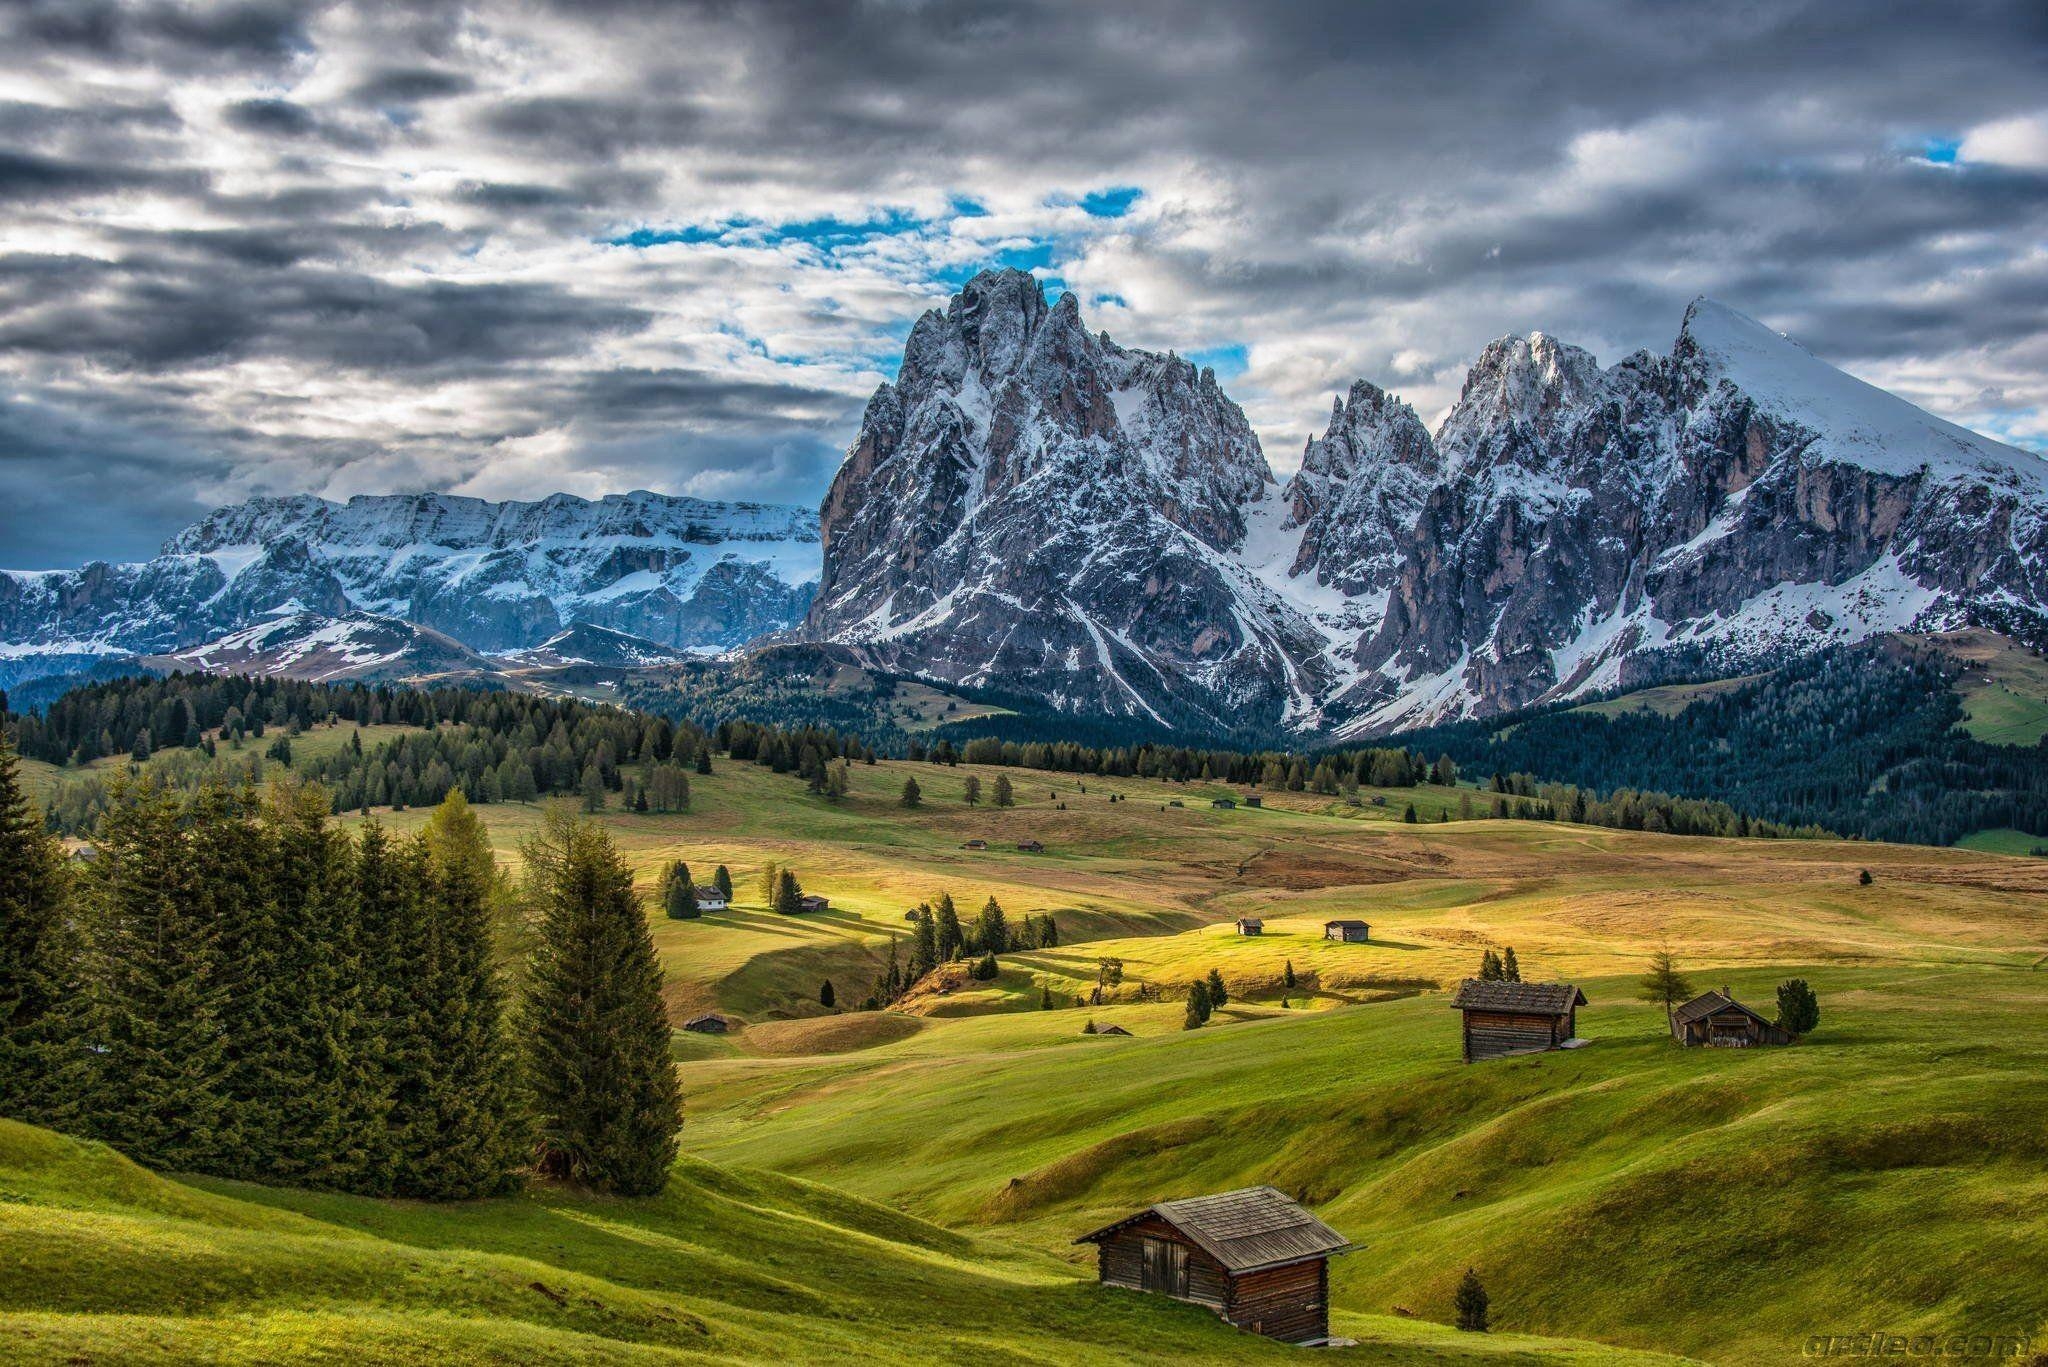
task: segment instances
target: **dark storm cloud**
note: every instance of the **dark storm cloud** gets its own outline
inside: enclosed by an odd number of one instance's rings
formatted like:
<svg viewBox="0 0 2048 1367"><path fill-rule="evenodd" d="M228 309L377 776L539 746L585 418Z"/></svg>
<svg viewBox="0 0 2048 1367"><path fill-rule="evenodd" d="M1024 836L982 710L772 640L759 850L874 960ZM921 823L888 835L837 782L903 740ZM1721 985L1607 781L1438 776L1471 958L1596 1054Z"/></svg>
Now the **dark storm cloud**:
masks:
<svg viewBox="0 0 2048 1367"><path fill-rule="evenodd" d="M813 499L910 320L978 264L1023 259L1086 299L1091 321L1141 345L1245 348L1250 369L1231 383L1282 460L1353 376L1396 381L1427 411L1454 394L1463 366L1490 337L1539 327L1602 352L1669 345L1687 299L1709 292L1948 415L2048 443L2048 263L2047 5L2013 2L1649 6L1626 0L1470 0L1454 5L1187 0L826 4L784 0L576 0L419 4L68 0L0 8L0 167L0 374L23 413L72 415L1 431L12 479L57 469L100 439L129 478L65 486L152 530L195 489L464 486L500 496L631 485Z"/></svg>

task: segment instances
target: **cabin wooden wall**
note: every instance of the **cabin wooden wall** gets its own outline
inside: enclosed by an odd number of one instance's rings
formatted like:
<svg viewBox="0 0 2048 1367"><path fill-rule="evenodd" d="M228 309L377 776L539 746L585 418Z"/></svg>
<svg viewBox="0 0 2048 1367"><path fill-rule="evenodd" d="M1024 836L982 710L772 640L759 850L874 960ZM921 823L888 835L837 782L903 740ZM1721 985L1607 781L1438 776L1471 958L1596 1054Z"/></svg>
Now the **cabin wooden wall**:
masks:
<svg viewBox="0 0 2048 1367"><path fill-rule="evenodd" d="M1181 1244L1188 1248L1188 1299L1223 1312L1229 1301L1229 1277L1222 1265L1166 1222L1153 1216L1124 1227L1099 1245L1098 1273L1101 1283L1143 1290L1143 1241L1149 1237Z"/></svg>
<svg viewBox="0 0 2048 1367"><path fill-rule="evenodd" d="M1463 1012L1465 1057L1469 1061L1500 1057L1517 1051L1553 1048L1571 1035L1571 1018L1532 1014L1469 1010Z"/></svg>
<svg viewBox="0 0 2048 1367"><path fill-rule="evenodd" d="M1245 1274L1232 1279L1230 1303L1224 1317L1237 1326L1273 1338L1297 1343L1328 1336L1327 1260L1321 1259Z"/></svg>

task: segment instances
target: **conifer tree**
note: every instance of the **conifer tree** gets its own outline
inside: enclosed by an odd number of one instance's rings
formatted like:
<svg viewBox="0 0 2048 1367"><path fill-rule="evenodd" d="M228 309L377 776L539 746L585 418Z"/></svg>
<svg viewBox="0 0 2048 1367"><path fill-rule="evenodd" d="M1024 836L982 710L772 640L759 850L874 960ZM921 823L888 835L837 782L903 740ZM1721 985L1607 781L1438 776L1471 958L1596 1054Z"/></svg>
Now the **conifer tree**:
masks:
<svg viewBox="0 0 2048 1367"><path fill-rule="evenodd" d="M541 922L521 1022L535 1107L541 1170L623 1195L649 1195L661 1191L676 1153L682 1103L669 1053L670 1029L662 1000L662 972L627 869L602 826L551 810L534 838L522 848Z"/></svg>
<svg viewBox="0 0 2048 1367"><path fill-rule="evenodd" d="M970 773L963 781L963 800L966 805L973 806L978 805L981 795L979 777Z"/></svg>
<svg viewBox="0 0 2048 1367"><path fill-rule="evenodd" d="M772 907L775 912L785 915L796 915L802 911L803 891L794 873L786 868L779 872Z"/></svg>
<svg viewBox="0 0 2048 1367"><path fill-rule="evenodd" d="M664 866L657 885L657 898L665 913L670 919L697 919L701 914L696 900L693 876L686 863L677 859Z"/></svg>
<svg viewBox="0 0 2048 1367"><path fill-rule="evenodd" d="M1059 944L1059 936L1055 919L1050 912L1039 917L1039 947L1044 948L1056 948Z"/></svg>
<svg viewBox="0 0 2048 1367"><path fill-rule="evenodd" d="M914 924L913 939L908 968L909 980L915 982L936 967L939 961L937 929L933 914L928 907L919 906Z"/></svg>
<svg viewBox="0 0 2048 1367"><path fill-rule="evenodd" d="M1011 807L1014 801L1011 780L1007 774L997 774L993 786L993 797L994 805L1004 808Z"/></svg>
<svg viewBox="0 0 2048 1367"><path fill-rule="evenodd" d="M1495 950L1489 948L1483 952L1482 961L1478 976L1480 981L1500 981L1503 972L1501 960Z"/></svg>
<svg viewBox="0 0 2048 1367"><path fill-rule="evenodd" d="M1297 984L1296 974L1290 959L1285 962L1283 968L1283 985L1288 989L1294 989Z"/></svg>
<svg viewBox="0 0 2048 1367"><path fill-rule="evenodd" d="M1209 1017L1210 1011L1206 984L1198 979L1189 987L1184 1022L1184 1029L1193 1029L1201 1027Z"/></svg>
<svg viewBox="0 0 2048 1367"><path fill-rule="evenodd" d="M461 1199L499 1194L514 1187L532 1140L517 1077L517 1060L507 1031L505 987L492 950L492 906L502 886L485 828L459 790L452 790L424 827L422 837L430 916L427 967L416 979L422 1074L394 1190L401 1195L432 1199Z"/></svg>
<svg viewBox="0 0 2048 1367"><path fill-rule="evenodd" d="M1471 1332L1487 1332L1489 1327L1488 1313L1489 1298L1473 1269L1468 1268L1456 1290L1454 1300L1457 1329Z"/></svg>
<svg viewBox="0 0 2048 1367"><path fill-rule="evenodd" d="M17 756L0 731L0 1115L44 1123L60 1119L65 1105L57 1081L69 1062L78 1058L75 1040L83 1004L80 955L64 856L21 786Z"/></svg>
<svg viewBox="0 0 2048 1367"><path fill-rule="evenodd" d="M963 948L964 938L954 902L949 893L941 892L935 901L934 914L935 930L937 939L936 956L939 962L948 962L959 956Z"/></svg>
<svg viewBox="0 0 2048 1367"><path fill-rule="evenodd" d="M904 782L901 794L901 805L907 808L915 808L921 804L921 789L914 777L907 777Z"/></svg>
<svg viewBox="0 0 2048 1367"><path fill-rule="evenodd" d="M713 883L724 900L730 903L733 896L733 881L727 866L720 864L715 869Z"/></svg>
<svg viewBox="0 0 2048 1367"><path fill-rule="evenodd" d="M1521 976L1515 952L1511 946L1503 950L1501 962L1501 980L1512 982L1521 982Z"/></svg>
<svg viewBox="0 0 2048 1367"><path fill-rule="evenodd" d="M1211 968L1206 983L1207 996L1212 1009L1226 1005L1230 999L1226 986L1217 969Z"/></svg>
<svg viewBox="0 0 2048 1367"><path fill-rule="evenodd" d="M1000 970L995 954L990 951L977 961L972 976L979 981L993 981L998 977Z"/></svg>
<svg viewBox="0 0 2048 1367"><path fill-rule="evenodd" d="M1640 980L1638 996L1644 1001L1661 1003L1669 1014L1677 1004L1694 996L1694 989L1690 981L1680 970L1674 956L1667 947L1661 947L1652 957L1649 969Z"/></svg>
<svg viewBox="0 0 2048 1367"><path fill-rule="evenodd" d="M836 995L834 987L831 981L828 979L823 981L820 988L819 997L820 1004L828 1009L836 1007Z"/></svg>
<svg viewBox="0 0 2048 1367"><path fill-rule="evenodd" d="M188 844L178 805L159 783L147 779L123 791L104 816L87 891L90 903L92 995L89 1026L93 1049L89 1132L143 1163L172 1170L201 1171L216 1165L229 1141L221 1123L227 1113L221 1019L226 1000L216 927L202 912L194 893Z"/></svg>
<svg viewBox="0 0 2048 1367"><path fill-rule="evenodd" d="M1010 937L1004 911L992 894L981 911L977 925L977 941L984 950L993 956L1008 952L1010 947Z"/></svg>
<svg viewBox="0 0 2048 1367"><path fill-rule="evenodd" d="M1801 1036L1812 1032L1818 1026L1820 1014L1817 996L1804 978L1795 978L1782 983L1777 990L1778 1010L1776 1024L1794 1036Z"/></svg>
<svg viewBox="0 0 2048 1367"><path fill-rule="evenodd" d="M763 866L759 876L758 893L760 903L765 909L774 910L776 906L776 897L780 883L779 876L781 867L774 861L769 861Z"/></svg>

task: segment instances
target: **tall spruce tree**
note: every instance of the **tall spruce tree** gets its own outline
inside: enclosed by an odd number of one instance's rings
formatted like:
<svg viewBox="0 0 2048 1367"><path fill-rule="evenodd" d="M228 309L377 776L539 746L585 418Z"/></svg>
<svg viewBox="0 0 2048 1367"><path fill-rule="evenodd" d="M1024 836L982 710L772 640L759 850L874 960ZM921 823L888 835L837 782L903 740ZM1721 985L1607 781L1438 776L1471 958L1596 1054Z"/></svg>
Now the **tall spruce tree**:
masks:
<svg viewBox="0 0 2048 1367"><path fill-rule="evenodd" d="M977 925L977 941L986 952L1000 955L1010 950L1010 936L1004 911L992 894L982 908Z"/></svg>
<svg viewBox="0 0 2048 1367"><path fill-rule="evenodd" d="M0 1115L43 1123L58 1121L68 1107L57 1078L77 1055L74 1041L83 1005L81 967L64 856L21 786L17 756L0 731Z"/></svg>
<svg viewBox="0 0 2048 1367"><path fill-rule="evenodd" d="M103 817L88 890L92 992L89 1027L93 1050L92 1107L84 1128L140 1162L173 1170L202 1171L215 1167L233 1142L220 1123L227 1116L222 1015L226 1000L216 926L199 905L180 805L153 779L119 792Z"/></svg>
<svg viewBox="0 0 2048 1367"><path fill-rule="evenodd" d="M238 933L237 990L233 993L227 1032L233 1055L228 1084L242 1115L248 1167L268 1179L310 1186L352 1186L360 1182L382 1140L378 1100L387 1089L381 1070L367 1063L360 929L356 914L355 843L328 824L328 795L308 783L274 783L262 797L257 835L259 894L250 899ZM223 826L215 836L235 849L247 835ZM234 877L231 855L214 861L220 877Z"/></svg>
<svg viewBox="0 0 2048 1367"><path fill-rule="evenodd" d="M949 893L941 892L934 903L934 918L937 941L937 959L941 962L949 962L960 956L964 945L964 937L954 902Z"/></svg>
<svg viewBox="0 0 2048 1367"><path fill-rule="evenodd" d="M1230 999L1228 991L1219 970L1212 968L1207 976L1206 985L1208 999L1212 1009L1226 1005Z"/></svg>
<svg viewBox="0 0 2048 1367"><path fill-rule="evenodd" d="M724 900L729 904L733 897L733 881L727 866L721 864L716 867L713 880L713 884L717 889Z"/></svg>
<svg viewBox="0 0 2048 1367"><path fill-rule="evenodd" d="M536 1111L541 1170L623 1195L649 1195L661 1191L676 1153L682 1103L669 1053L670 1029L662 1000L662 972L627 869L603 827L550 810L536 836L522 847L541 922L521 1020Z"/></svg>
<svg viewBox="0 0 2048 1367"><path fill-rule="evenodd" d="M459 790L451 790L422 831L429 912L427 963L415 993L424 1074L394 1189L401 1195L437 1199L457 1199L498 1194L517 1186L517 1171L527 1157L531 1139L506 1022L506 990L493 953L492 908L500 880L486 829Z"/></svg>

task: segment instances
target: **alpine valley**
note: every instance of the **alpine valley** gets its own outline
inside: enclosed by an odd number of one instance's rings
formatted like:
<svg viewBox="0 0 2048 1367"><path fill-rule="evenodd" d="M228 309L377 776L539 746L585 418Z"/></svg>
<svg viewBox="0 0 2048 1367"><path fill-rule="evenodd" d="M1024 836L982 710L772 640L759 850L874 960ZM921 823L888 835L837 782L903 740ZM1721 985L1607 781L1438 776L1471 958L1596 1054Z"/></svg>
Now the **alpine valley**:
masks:
<svg viewBox="0 0 2048 1367"><path fill-rule="evenodd" d="M1365 379L1352 384L1284 484L1212 371L1090 332L1071 293L1052 303L1029 273L983 272L911 330L897 381L877 389L820 511L648 495L499 504L439 495L262 499L213 513L140 564L0 575L0 681L17 681L127 656L167 665L332 677L417 677L567 663L660 668L681 657L808 642L857 667L1086 715L1209 734L1363 737L1686 678L1726 677L1882 634L1988 628L2032 645L2048 638L2048 466L1852 378L1747 317L1704 298L1687 308L1669 354L1638 352L1610 366L1541 332L1491 343L1433 433L1412 407Z"/></svg>

